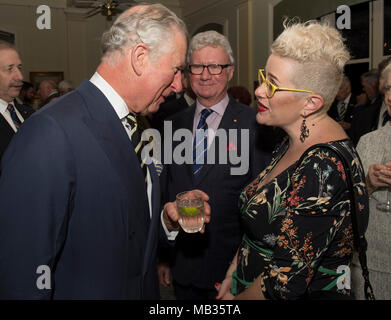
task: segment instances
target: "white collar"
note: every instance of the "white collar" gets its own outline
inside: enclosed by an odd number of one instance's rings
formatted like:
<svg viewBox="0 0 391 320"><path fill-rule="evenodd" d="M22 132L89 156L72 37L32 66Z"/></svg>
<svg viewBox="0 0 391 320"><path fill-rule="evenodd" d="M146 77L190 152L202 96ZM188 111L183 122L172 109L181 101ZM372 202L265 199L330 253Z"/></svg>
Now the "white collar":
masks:
<svg viewBox="0 0 391 320"><path fill-rule="evenodd" d="M93 76L91 77L90 82L94 84L106 97L114 109L119 118L122 119L126 117L129 113L129 110L125 102L122 98L111 86L98 72L95 72Z"/></svg>
<svg viewBox="0 0 391 320"><path fill-rule="evenodd" d="M12 104L15 108L15 106L13 101L9 102L7 102L4 100L0 98L0 113L3 114L7 108L9 104Z"/></svg>

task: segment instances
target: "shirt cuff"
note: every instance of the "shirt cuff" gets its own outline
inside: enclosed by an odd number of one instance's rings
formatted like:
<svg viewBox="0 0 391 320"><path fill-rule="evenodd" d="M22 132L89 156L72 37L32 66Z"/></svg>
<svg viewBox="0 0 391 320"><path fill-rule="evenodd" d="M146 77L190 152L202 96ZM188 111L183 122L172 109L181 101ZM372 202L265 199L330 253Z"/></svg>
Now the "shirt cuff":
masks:
<svg viewBox="0 0 391 320"><path fill-rule="evenodd" d="M168 240L173 241L175 240L179 232L180 231L168 231L167 227L166 227L164 222L163 215L164 210L162 210L161 215L161 220L162 226L164 230Z"/></svg>

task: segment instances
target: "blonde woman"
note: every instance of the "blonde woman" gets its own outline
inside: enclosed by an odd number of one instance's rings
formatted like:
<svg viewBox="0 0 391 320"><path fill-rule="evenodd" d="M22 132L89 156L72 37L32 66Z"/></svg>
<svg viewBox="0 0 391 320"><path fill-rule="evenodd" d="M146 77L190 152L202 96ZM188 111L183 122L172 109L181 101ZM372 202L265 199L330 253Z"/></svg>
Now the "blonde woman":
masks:
<svg viewBox="0 0 391 320"><path fill-rule="evenodd" d="M342 298L350 295L350 265L353 249L353 236L350 213L350 192L347 187L345 171L337 154L318 144L329 144L350 155L351 169L354 175L355 187L360 189L360 214L365 222L368 218L368 198L365 187L365 177L356 152L342 127L326 114L342 82L344 65L349 59L349 54L338 31L333 28L314 21L285 26L285 30L272 45L271 54L264 69L259 70L260 85L255 92L258 104L257 121L261 124L280 127L287 133L287 137L274 153L272 162L257 178L244 189L241 195L242 224L245 232L242 242L222 284L217 285L219 292L217 299L299 299L314 291L328 291Z"/></svg>

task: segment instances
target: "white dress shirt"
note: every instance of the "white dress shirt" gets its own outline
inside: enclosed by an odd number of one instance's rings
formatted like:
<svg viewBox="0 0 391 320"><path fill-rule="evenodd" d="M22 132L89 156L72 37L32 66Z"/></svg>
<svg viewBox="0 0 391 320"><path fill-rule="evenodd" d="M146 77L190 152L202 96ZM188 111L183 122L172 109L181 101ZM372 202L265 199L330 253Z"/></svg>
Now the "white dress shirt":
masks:
<svg viewBox="0 0 391 320"><path fill-rule="evenodd" d="M19 112L15 106L13 101L9 102L7 102L2 99L0 99L0 112L6 120L15 133L17 130L13 121L10 113L7 108L8 106L8 104L12 104L14 107L14 109L18 117L22 124L24 121L24 119Z"/></svg>

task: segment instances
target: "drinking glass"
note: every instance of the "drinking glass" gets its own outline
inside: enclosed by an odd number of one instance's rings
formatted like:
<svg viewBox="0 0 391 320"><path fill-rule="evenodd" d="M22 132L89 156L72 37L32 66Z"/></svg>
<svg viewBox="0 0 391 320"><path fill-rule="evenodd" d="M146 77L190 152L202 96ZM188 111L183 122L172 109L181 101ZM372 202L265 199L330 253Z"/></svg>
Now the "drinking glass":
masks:
<svg viewBox="0 0 391 320"><path fill-rule="evenodd" d="M387 188L387 198L385 202L379 202L376 207L379 210L385 212L391 212L391 193L390 188L391 187ZM382 163L382 164L386 164L387 162L391 162L391 150L385 150L383 154Z"/></svg>
<svg viewBox="0 0 391 320"><path fill-rule="evenodd" d="M177 194L176 199L177 206L179 214L179 223L184 231L188 233L194 233L199 232L202 228L204 224L204 202L200 192L194 190L192 191L187 191Z"/></svg>

